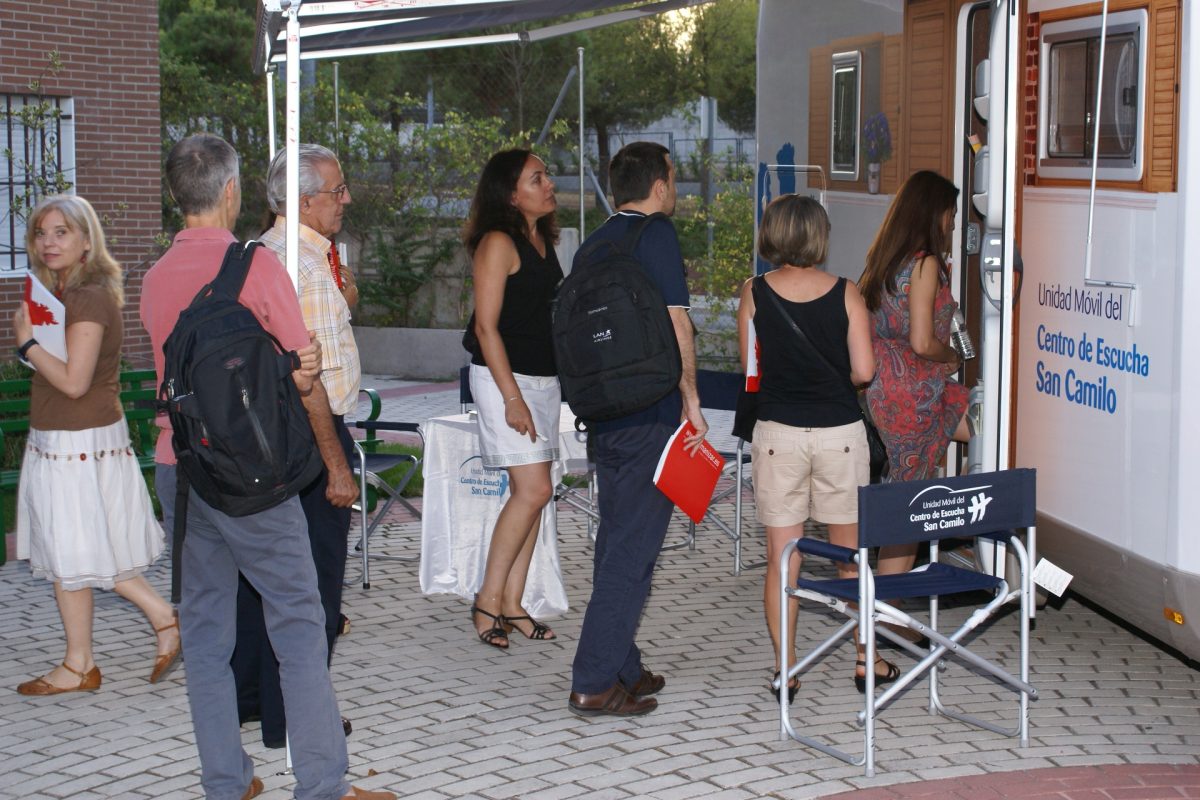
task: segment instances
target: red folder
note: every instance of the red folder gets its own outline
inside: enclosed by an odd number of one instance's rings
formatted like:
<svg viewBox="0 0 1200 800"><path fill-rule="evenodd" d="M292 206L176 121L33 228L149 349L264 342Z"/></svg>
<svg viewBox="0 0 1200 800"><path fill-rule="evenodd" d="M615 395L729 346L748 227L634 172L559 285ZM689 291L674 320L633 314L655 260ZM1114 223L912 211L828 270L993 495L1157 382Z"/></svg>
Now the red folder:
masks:
<svg viewBox="0 0 1200 800"><path fill-rule="evenodd" d="M685 420L671 437L661 456L654 475L654 483L668 498L694 522L699 523L706 512L724 465L725 461L705 439L695 454L690 456L684 449L685 438L696 432L690 422Z"/></svg>

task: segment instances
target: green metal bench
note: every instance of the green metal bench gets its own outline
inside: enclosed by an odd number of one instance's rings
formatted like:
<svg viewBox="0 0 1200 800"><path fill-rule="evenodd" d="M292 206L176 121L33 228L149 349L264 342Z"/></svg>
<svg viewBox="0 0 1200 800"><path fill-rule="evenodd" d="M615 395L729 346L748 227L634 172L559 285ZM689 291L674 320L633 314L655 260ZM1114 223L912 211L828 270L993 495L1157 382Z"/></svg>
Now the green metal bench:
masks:
<svg viewBox="0 0 1200 800"><path fill-rule="evenodd" d="M156 414L151 403L157 396L156 372L152 369L123 371L120 375L120 397L140 466L144 473L154 469L154 450L158 432L154 421ZM4 438L15 434L24 435L29 430L30 396L31 379L25 378L0 381L0 448L4 447ZM0 469L0 491L7 491L19 485L20 469ZM4 536L0 534L0 564L5 563L7 557ZM0 519L3 519L3 494L0 492Z"/></svg>

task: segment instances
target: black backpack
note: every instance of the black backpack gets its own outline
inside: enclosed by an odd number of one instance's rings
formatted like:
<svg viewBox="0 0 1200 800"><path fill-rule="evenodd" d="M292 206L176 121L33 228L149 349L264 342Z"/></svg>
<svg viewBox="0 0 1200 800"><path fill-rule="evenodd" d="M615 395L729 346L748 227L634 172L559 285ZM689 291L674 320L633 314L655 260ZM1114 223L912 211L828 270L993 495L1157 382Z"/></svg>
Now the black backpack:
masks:
<svg viewBox="0 0 1200 800"><path fill-rule="evenodd" d="M258 242L230 245L216 277L202 288L181 315L164 345L163 380L159 390L159 407L167 413L173 428L172 444L178 461L174 556L180 557L188 486L216 510L237 518L270 509L296 494L317 478L323 468L304 406L290 373L300 365L296 351L284 351L280 344L238 300Z"/></svg>
<svg viewBox="0 0 1200 800"><path fill-rule="evenodd" d="M563 395L575 415L584 422L603 421L619 418L648 408L678 386L682 372L682 362L671 318L660 292L633 254L644 229L664 214L652 214L634 224L622 241L600 240L585 246L577 255L571 273L560 283L552 307L552 328L557 367Z"/></svg>

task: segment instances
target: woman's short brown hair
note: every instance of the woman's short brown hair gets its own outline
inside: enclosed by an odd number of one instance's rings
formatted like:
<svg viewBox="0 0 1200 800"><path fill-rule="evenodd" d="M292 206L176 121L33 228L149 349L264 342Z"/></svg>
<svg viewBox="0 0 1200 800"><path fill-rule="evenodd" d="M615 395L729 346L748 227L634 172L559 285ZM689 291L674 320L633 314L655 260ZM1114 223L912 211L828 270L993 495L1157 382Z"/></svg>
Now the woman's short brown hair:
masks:
<svg viewBox="0 0 1200 800"><path fill-rule="evenodd" d="M759 255L776 267L788 264L795 266L809 266L823 263L827 259L830 225L826 210L814 198L793 194L786 194L775 199L765 209L759 226L758 243Z"/></svg>

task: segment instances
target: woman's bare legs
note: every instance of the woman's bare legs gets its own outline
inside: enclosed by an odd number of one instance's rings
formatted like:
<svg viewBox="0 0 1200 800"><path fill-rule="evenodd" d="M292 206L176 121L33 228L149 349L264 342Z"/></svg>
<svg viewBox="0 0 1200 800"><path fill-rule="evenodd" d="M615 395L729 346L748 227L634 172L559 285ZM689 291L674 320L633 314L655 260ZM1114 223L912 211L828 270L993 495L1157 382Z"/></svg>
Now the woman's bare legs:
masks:
<svg viewBox="0 0 1200 800"><path fill-rule="evenodd" d="M64 589L57 581L54 585L56 602L62 619L66 636L66 653L62 662L78 673L86 674L95 666L92 648L93 604L92 590L88 588L73 590ZM72 688L80 684L80 676L59 665L44 676L45 681L58 688Z"/></svg>
<svg viewBox="0 0 1200 800"><path fill-rule="evenodd" d="M175 619L173 607L162 598L142 575L127 580L118 582L113 587L114 592L135 605L141 610L155 630L157 638L158 654L163 655L171 652L178 646L180 639L179 628L174 625Z"/></svg>
<svg viewBox="0 0 1200 800"><path fill-rule="evenodd" d="M829 538L832 544L856 550L858 546L858 527L856 523L848 524L828 524ZM858 571L856 565L839 563L837 567L839 578L844 579L858 578ZM858 661L865 662L865 647L856 640L856 652ZM876 666L876 674L887 675L888 667L877 657ZM856 665L856 674L865 675L865 669ZM878 574L884 574L881 569ZM882 564L882 550L880 561ZM883 671L879 672L882 665Z"/></svg>
<svg viewBox="0 0 1200 800"><path fill-rule="evenodd" d="M524 615L520 602L537 536L541 512L552 496L549 462L508 467L511 495L501 511L491 538L483 584L475 599L478 609L497 615L510 613L514 616ZM474 623L478 633L493 627L492 619L476 613ZM504 637L496 637L496 643L506 641Z"/></svg>

